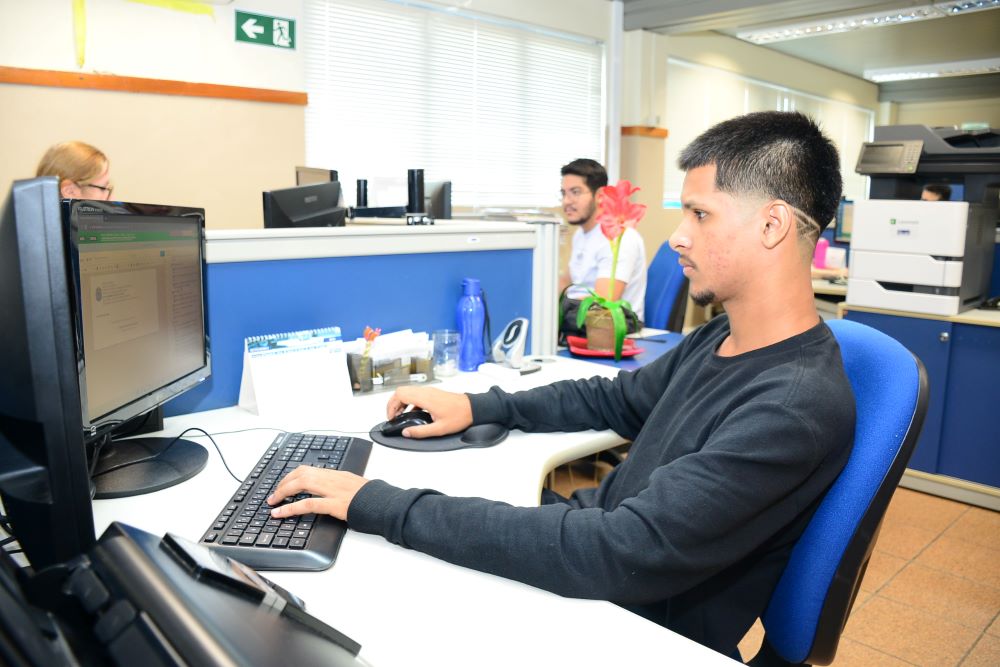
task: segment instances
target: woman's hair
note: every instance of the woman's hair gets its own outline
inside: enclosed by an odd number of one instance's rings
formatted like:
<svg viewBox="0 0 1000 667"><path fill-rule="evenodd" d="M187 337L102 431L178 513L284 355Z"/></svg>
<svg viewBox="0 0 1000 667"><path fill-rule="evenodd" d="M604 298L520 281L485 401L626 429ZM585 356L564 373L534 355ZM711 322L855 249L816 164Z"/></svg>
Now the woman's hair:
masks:
<svg viewBox="0 0 1000 667"><path fill-rule="evenodd" d="M75 141L69 141L56 144L49 148L42 158L37 167L36 176L57 176L60 180L60 184L67 179L76 183L86 183L104 173L108 169L109 161L105 154L95 147L83 142Z"/></svg>

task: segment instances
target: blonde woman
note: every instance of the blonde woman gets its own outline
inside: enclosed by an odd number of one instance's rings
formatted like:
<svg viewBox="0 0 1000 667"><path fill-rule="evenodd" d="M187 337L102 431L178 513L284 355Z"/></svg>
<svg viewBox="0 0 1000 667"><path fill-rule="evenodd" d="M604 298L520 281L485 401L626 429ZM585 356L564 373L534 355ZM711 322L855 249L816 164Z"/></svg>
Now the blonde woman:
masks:
<svg viewBox="0 0 1000 667"><path fill-rule="evenodd" d="M36 176L58 176L61 197L67 198L107 200L111 198L113 186L110 182L109 161L106 155L98 149L86 143L77 141L70 141L57 144L49 148L42 158L37 168Z"/></svg>

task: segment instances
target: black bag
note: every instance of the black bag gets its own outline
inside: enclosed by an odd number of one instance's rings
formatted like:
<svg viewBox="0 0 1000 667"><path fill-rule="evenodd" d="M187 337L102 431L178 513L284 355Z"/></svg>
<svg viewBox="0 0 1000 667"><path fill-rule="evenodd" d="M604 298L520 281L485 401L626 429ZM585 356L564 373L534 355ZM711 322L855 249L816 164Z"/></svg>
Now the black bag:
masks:
<svg viewBox="0 0 1000 667"><path fill-rule="evenodd" d="M566 336L586 337L586 325L577 326L577 317L582 300L569 297L566 294L568 287L560 294L559 305L559 317L558 344L566 345ZM642 329L643 324L634 311L627 307L622 308L627 328L626 333L636 333Z"/></svg>

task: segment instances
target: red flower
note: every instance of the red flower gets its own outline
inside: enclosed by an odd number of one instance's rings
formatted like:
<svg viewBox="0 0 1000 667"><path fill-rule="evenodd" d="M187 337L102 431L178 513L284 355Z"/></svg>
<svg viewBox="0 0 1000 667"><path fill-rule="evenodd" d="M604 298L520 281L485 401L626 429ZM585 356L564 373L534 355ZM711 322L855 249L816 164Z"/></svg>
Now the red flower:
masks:
<svg viewBox="0 0 1000 667"><path fill-rule="evenodd" d="M369 346L381 332L381 328L373 329L369 326L366 326L364 330L363 337L367 342Z"/></svg>
<svg viewBox="0 0 1000 667"><path fill-rule="evenodd" d="M630 202L630 196L640 189L626 180L622 180L613 186L604 186L599 190L598 209L597 219L601 227L602 232L609 240L614 241L623 233L625 228L634 228L642 218L646 210L646 205Z"/></svg>

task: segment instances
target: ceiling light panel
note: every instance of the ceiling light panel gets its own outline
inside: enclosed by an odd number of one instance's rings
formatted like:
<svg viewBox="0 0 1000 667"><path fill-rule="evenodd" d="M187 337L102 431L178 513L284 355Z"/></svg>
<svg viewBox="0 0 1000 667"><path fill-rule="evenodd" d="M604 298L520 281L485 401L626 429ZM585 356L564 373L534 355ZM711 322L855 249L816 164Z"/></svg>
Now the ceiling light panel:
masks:
<svg viewBox="0 0 1000 667"><path fill-rule="evenodd" d="M919 79L974 75L981 74L1000 73L1000 58L929 64L918 66L864 70L863 75L865 79L878 83Z"/></svg>
<svg viewBox="0 0 1000 667"><path fill-rule="evenodd" d="M762 28L738 32L737 36L743 40L757 44L766 44L821 35L848 32L856 30L915 22L946 17L946 12L932 5L910 7L883 11L874 13L843 16L808 22Z"/></svg>

